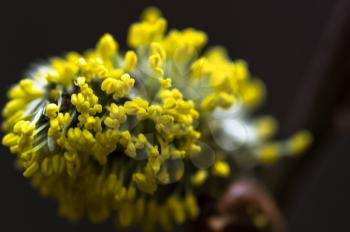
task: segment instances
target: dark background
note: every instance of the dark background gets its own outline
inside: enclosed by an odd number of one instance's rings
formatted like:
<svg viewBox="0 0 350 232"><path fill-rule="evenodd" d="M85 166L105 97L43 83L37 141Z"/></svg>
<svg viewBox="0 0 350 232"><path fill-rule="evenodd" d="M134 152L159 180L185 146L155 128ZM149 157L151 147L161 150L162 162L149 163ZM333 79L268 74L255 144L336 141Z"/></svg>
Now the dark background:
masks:
<svg viewBox="0 0 350 232"><path fill-rule="evenodd" d="M291 0L199 1L143 1L137 0L107 1L17 1L13 0L0 2L0 81L1 107L6 103L5 94L10 85L18 81L31 64L70 50L82 51L93 46L98 38L106 32L112 33L124 49L127 30L130 23L136 21L144 7L151 5L159 6L168 20L170 28L194 27L205 31L209 36L209 45L222 45L226 47L233 58L242 58L248 61L251 71L265 82L268 89L268 98L260 112L274 115L281 122L282 136L292 133L311 122L324 118L322 122L317 124L315 147L305 157L293 162L282 162L267 172L267 182L277 193L277 199L286 215L290 232L317 231L349 231L350 223L348 217L350 206L350 193L349 176L350 154L348 154L349 130L343 130L344 126L333 122L335 107L330 107L304 121L304 115L298 115L299 109L309 109L311 104L316 104L322 109L322 102L330 96L339 96L332 104L346 112L350 105L345 102L347 90L341 89L345 93L340 95L337 88L333 88L320 98L315 87L320 80L327 79L332 83L344 78L344 72L334 76L334 70L325 76L314 77L316 67L327 65L327 60L323 63L318 61L322 55L323 38L339 32L327 29L334 19L336 0ZM72 224L57 216L55 202L41 197L31 189L29 182L13 169L13 158L7 149L1 147L0 168L0 213L1 231L113 231L112 224L92 225L86 222ZM340 113L342 120L346 123L350 117ZM310 104L308 99L315 99ZM333 25L336 29L341 25Z"/></svg>

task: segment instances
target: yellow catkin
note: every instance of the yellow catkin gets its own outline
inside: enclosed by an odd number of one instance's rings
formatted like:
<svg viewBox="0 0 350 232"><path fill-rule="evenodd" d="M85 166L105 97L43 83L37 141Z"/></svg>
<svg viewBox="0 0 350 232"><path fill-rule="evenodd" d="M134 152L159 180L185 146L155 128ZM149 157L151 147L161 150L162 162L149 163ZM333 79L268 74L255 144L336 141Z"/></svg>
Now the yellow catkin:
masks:
<svg viewBox="0 0 350 232"><path fill-rule="evenodd" d="M231 60L224 48L216 47L203 51L209 39L205 32L192 28L167 30L167 22L158 9L152 7L145 10L139 21L132 23L127 34L128 49L119 49L118 43L111 34L103 34L94 47L83 53L71 52L62 57L53 57L44 65L39 65L9 90L7 95L9 99L2 111L4 136L1 142L16 156L16 165L42 195L58 200L59 214L75 222L85 216L93 223L101 222L113 217L119 227L143 226L144 230L153 230L159 225L170 231L174 224L182 224L195 219L200 213L197 194L211 194L210 189L220 192L224 190L222 182L218 183L217 178L228 178L235 175L230 169L245 162L236 162L236 156L245 155L252 164L270 164L282 156L300 154L311 145L312 137L308 131L300 131L287 140L278 142L271 140L277 129L276 121L269 117L253 118L250 113L264 100L265 88L260 79L252 78L245 60ZM246 152L233 155L218 144L216 139L228 142L242 141ZM194 155L199 159L217 160L207 169L198 169L192 161ZM241 134L232 125L232 121L242 124L245 130ZM213 148L218 157L211 157Z"/></svg>

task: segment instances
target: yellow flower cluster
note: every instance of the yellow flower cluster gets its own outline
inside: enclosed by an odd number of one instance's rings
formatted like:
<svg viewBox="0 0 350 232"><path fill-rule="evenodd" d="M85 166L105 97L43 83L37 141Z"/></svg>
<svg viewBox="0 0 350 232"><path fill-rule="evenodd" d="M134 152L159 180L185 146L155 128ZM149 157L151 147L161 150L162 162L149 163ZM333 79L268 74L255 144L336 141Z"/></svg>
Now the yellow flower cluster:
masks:
<svg viewBox="0 0 350 232"><path fill-rule="evenodd" d="M265 163L276 160L281 154L299 154L310 144L311 138L309 132L301 132L284 142L269 142L277 127L275 121L268 116L254 121L246 115L263 100L265 90L261 81L251 77L246 63L242 60L231 61L223 48L213 48L201 55L202 48L206 45L207 37L205 33L192 28L167 31L167 22L156 8L150 8L141 16L141 21L131 25L127 41L132 50L123 53L118 51L119 45L110 34L103 35L95 47L82 55L74 52L68 53L64 58L52 58L49 65L42 65L26 79L22 80L9 91L9 101L3 110L5 136L2 141L16 155L18 165L44 196L58 199L60 214L73 220L86 216L93 222L100 222L114 215L118 226L144 225L145 230L152 230L158 224L169 230L173 224L181 224L196 217L200 211L195 194L203 190L208 178L230 178L234 157L217 145L212 145L219 155L209 154L200 141L211 144L215 135L208 133L208 123L218 111L228 112L239 107L240 114L252 128L252 138L245 145L257 162ZM211 170L207 169L208 162ZM224 128L228 126L219 124Z"/></svg>

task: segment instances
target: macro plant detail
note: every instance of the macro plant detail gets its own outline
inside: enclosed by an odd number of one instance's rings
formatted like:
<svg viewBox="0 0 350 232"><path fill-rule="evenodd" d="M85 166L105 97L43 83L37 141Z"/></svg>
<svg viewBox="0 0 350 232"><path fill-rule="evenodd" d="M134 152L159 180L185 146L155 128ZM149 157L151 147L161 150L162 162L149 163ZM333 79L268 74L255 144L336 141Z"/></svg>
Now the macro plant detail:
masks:
<svg viewBox="0 0 350 232"><path fill-rule="evenodd" d="M149 8L143 13L139 22L133 23L130 27L127 39L130 50L122 51L111 34L104 34L93 48L83 53L69 52L63 57L52 57L48 63L40 64L8 92L9 101L3 109L3 128L6 133L2 141L16 156L16 165L39 191L44 196L57 199L60 215L76 221L86 216L93 222L101 222L114 216L119 227L142 225L145 230L153 230L158 224L166 229L196 218L200 212L199 197L204 196L214 199L220 194L235 176L235 170L263 164L270 164L284 156L293 156L302 153L311 143L311 135L306 131L301 131L282 141L271 140L278 128L276 122L271 116L251 117L252 113L264 100L265 88L261 80L252 76L244 60L231 60L223 47L205 48L208 38L204 32L191 28L180 30L167 30L167 22L156 8Z"/></svg>

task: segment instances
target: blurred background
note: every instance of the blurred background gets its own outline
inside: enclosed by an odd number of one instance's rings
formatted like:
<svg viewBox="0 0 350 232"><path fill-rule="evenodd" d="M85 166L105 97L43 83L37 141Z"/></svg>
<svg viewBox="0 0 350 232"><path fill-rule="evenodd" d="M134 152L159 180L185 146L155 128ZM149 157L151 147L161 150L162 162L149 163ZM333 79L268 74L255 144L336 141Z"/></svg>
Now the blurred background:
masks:
<svg viewBox="0 0 350 232"><path fill-rule="evenodd" d="M313 148L300 159L292 161L283 160L271 168L262 171L261 177L272 192L285 215L288 223L288 230L292 232L315 231L349 231L348 210L350 206L349 166L350 162L349 146L350 142L350 64L350 35L350 5L348 0L308 0L222 1L142 1L138 0L114 1L25 1L14 0L0 2L0 65L1 69L0 86L0 106L3 107L6 101L6 92L11 84L17 82L32 65L55 55L59 55L71 50L82 51L95 45L96 40L106 32L112 33L124 49L128 26L139 18L141 12L147 6L153 5L159 7L168 20L170 28L194 27L204 31L209 35L209 45L224 45L233 59L242 58L249 63L251 72L265 82L268 92L267 100L258 112L275 116L280 121L282 138L304 127L310 128L315 134L315 143ZM92 225L86 222L72 224L57 216L55 201L41 198L37 192L32 190L29 182L14 170L13 158L7 149L1 146L0 169L0 220L3 231L105 231L115 231L112 224Z"/></svg>

